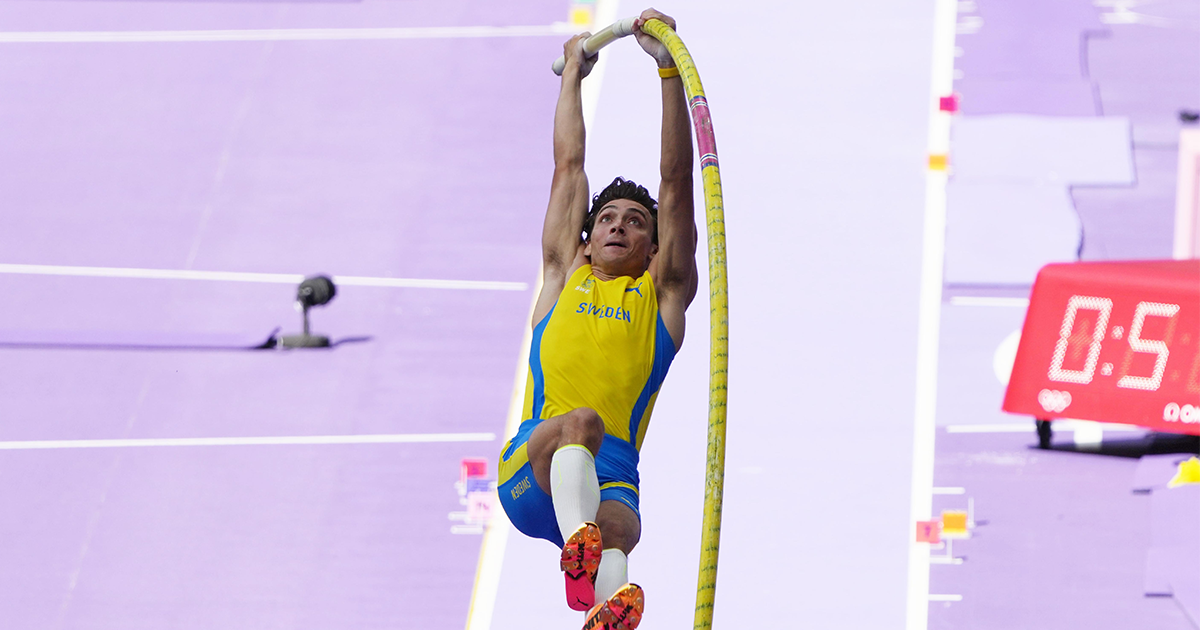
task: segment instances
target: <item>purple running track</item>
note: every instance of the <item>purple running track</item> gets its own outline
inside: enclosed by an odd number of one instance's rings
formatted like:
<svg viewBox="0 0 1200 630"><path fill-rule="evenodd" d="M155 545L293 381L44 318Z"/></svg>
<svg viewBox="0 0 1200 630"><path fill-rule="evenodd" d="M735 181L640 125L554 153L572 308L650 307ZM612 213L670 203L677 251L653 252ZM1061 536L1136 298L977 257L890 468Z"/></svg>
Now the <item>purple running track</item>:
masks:
<svg viewBox="0 0 1200 630"><path fill-rule="evenodd" d="M0 349L0 441L422 433L495 433L492 442L365 445L167 447L0 451L0 556L0 610L13 628L460 628L467 615L479 547L479 536L453 536L446 513L461 510L453 485L462 456L494 457L508 406L514 365L537 271L537 239L550 169L549 129L556 87L541 75L562 41L556 37L355 41L1 44L0 77L8 103L0 114L0 187L6 191L0 243L4 263L525 282L521 291L342 287L332 305L313 311L314 330L348 342L331 351L137 351L102 349ZM299 329L291 285L212 281L4 275L0 329L45 338L256 336ZM523 25L548 25L564 16L560 1L475 3L0 3L4 30L104 30Z"/></svg>

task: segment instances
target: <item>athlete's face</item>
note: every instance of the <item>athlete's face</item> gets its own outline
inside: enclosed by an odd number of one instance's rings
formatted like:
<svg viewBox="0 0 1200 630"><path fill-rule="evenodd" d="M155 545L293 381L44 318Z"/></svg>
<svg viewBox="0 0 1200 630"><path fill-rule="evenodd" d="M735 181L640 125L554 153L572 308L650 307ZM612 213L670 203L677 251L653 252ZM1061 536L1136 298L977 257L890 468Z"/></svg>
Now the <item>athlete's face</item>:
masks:
<svg viewBox="0 0 1200 630"><path fill-rule="evenodd" d="M585 248L585 255L589 256L593 267L614 275L630 275L636 277L645 272L658 248L653 243L654 219L646 208L635 201L624 199L617 199L605 205L596 217L589 241Z"/></svg>

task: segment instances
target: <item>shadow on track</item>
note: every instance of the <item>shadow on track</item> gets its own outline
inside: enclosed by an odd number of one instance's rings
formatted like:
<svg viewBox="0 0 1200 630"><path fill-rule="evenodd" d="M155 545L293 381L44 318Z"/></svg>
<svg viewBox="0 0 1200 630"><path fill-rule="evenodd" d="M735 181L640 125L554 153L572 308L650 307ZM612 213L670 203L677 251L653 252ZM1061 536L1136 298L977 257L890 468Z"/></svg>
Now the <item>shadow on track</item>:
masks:
<svg viewBox="0 0 1200 630"><path fill-rule="evenodd" d="M1048 449L1039 449L1037 444L1029 445L1031 449L1131 458L1135 459L1148 455L1173 454L1200 454L1200 436L1166 433L1156 433L1152 432L1139 437L1129 438L1104 439L1099 445L1077 445L1073 443L1052 443Z"/></svg>

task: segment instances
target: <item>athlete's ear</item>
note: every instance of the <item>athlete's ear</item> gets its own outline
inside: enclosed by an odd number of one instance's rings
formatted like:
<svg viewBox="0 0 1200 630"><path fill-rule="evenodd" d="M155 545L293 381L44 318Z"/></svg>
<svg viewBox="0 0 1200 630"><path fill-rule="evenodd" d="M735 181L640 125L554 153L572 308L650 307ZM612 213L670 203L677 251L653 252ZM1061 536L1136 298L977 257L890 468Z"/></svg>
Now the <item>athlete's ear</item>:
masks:
<svg viewBox="0 0 1200 630"><path fill-rule="evenodd" d="M591 255L591 243L590 238L584 242L584 249L583 251L584 255L590 259Z"/></svg>

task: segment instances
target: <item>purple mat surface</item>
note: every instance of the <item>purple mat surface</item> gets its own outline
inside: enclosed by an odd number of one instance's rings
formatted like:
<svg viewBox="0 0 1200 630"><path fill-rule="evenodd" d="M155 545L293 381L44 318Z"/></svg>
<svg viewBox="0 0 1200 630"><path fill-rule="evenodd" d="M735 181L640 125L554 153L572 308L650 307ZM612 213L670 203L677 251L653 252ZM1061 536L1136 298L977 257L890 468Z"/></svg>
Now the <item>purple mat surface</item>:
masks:
<svg viewBox="0 0 1200 630"><path fill-rule="evenodd" d="M1175 201L1178 157L1175 149L1135 148L1134 157L1137 179L1133 186L1099 187L1073 187L1071 196L1083 226L1083 241L1082 260L1119 260L1162 259L1171 258L1173 244Z"/></svg>
<svg viewBox="0 0 1200 630"><path fill-rule="evenodd" d="M1138 182L1132 187L1073 190L1075 202L1085 226L1085 244L1082 256L1085 260L1167 258L1171 255L1174 224L1174 204L1179 132L1183 126L1177 114L1182 109L1200 110L1200 38L1195 35L1200 23L1200 8L1194 4L1168 1L1138 8L1138 13L1177 21L1157 24L1113 24L1110 34L1087 38L1085 51L1088 75L1095 84L1103 115L1127 117L1131 123Z"/></svg>
<svg viewBox="0 0 1200 630"><path fill-rule="evenodd" d="M968 116L1006 114L1023 114L1049 116L1092 116L1098 113L1098 104L1095 86L1089 81L1081 79L1025 78L964 78L955 86L963 95L962 112Z"/></svg>
<svg viewBox="0 0 1200 630"><path fill-rule="evenodd" d="M219 2L169 0L157 2L120 1L88 2L53 0L30 2L23 0L7 0L0 4L0 21L6 31L64 31L311 28L369 28L411 26L544 25L567 18L566 8L560 0L507 0L489 3L478 3L465 1L417 2L411 0L315 1L292 2L284 0Z"/></svg>
<svg viewBox="0 0 1200 630"><path fill-rule="evenodd" d="M1176 149L1180 127L1178 110L1200 108L1200 39L1195 34L1200 25L1200 8L1193 3L1170 0L1139 6L1132 10L1140 24L1100 17L1118 9L1078 0L1053 4L985 0L960 8L960 34L956 43L963 51L955 66L961 73L955 89L962 94L963 122L981 114L1037 114L1049 116L1105 116L1129 121L1137 179L1129 182L1073 182L1072 198L1083 225L1083 260L1165 258L1171 254ZM971 149L956 142L954 163L962 149Z"/></svg>
<svg viewBox="0 0 1200 630"><path fill-rule="evenodd" d="M946 283L997 284L1028 284L1044 264L1075 260L1080 244L1080 223L1068 193L1071 185L1129 185L1134 179L1127 121L1092 117L1073 118L1018 115L964 116L956 121L953 130L953 175L947 190L947 213L945 279Z"/></svg>
<svg viewBox="0 0 1200 630"><path fill-rule="evenodd" d="M991 115L987 116L965 116L956 120L953 129L954 152L952 161L955 180L1006 182L1013 184L1074 185L1128 185L1134 181L1128 121L1120 118L1031 116L1027 115Z"/></svg>
<svg viewBox="0 0 1200 630"><path fill-rule="evenodd" d="M963 180L954 182L947 187L948 214L947 219L944 281L953 284L1008 285L1032 283L1039 269L1047 263L1073 261L1080 242L1079 220L1072 207L1066 187L1053 185L1016 185L1009 183L974 183Z"/></svg>
<svg viewBox="0 0 1200 630"><path fill-rule="evenodd" d="M0 463L5 478L38 486L42 492L5 492L0 527L5 533L5 568L0 573L0 604L11 627L215 628L461 627L469 597L479 539L449 534L445 513L459 507L449 482L430 488L430 479L453 479L459 457L481 454L479 445L404 445L392 446L253 447L118 451L7 453Z"/></svg>
<svg viewBox="0 0 1200 630"><path fill-rule="evenodd" d="M10 228L0 233L5 262L279 272L322 270L337 274L470 279L529 279L537 270L525 254L529 242L508 238L515 216L527 221L543 207L548 133L520 111L549 111L550 106L525 100L548 90L531 69L511 73L510 59L539 59L555 49L542 38L362 42L234 42L158 44L149 56L136 44L34 46L0 72L16 105L5 113L7 151L0 158L0 183L9 193ZM52 90L28 76L62 76L68 78ZM497 155L529 156L536 159L508 160L504 169L492 168ZM471 98L475 90L492 94L485 102Z"/></svg>
<svg viewBox="0 0 1200 630"><path fill-rule="evenodd" d="M1165 9L1192 26L1117 23L1101 15L1128 9L1078 0L1055 3L982 1L960 4L956 92L961 92L963 117L956 121L951 157L955 179L977 164L980 175L994 178L992 199L1020 199L1017 188L1059 186L1062 193L1052 204L1066 226L1070 216L1083 230L1072 235L1086 260L1164 258L1171 253L1179 108L1195 108L1200 89L1200 38L1196 38L1196 3L1162 2L1136 6L1134 13L1155 15ZM1168 590L1170 570L1200 577L1200 556L1151 546L1151 530L1163 527L1150 511L1151 496L1129 493L1130 486L1149 489L1166 456L1146 456L1141 462L1108 456L1029 450L1036 438L1031 434L938 434L936 486L964 487L982 523L973 538L955 546L965 564L933 566L931 593L962 594L962 602L932 603L930 628L1195 628L1182 598L1144 597L1144 593ZM946 275L959 294L993 295L998 289L962 277L1005 281L1004 261L1029 253L1025 248L1055 238L1042 220L1030 220L1039 204L1012 204L1008 212L979 195L961 195L965 181L951 183L948 214ZM939 393L939 425L1028 420L997 412L998 403L988 393L988 347L1003 317L948 307L943 325ZM1031 151L1020 161L977 160L1016 144L1008 137L973 137L959 132L1001 114L1036 114L1046 130L1065 122L1125 129L1110 138L1112 146L1071 153L1097 137L1034 134L1049 150ZM980 237L989 233L1008 235L1007 259ZM960 497L935 497L935 506L955 507ZM1093 180L1103 163L1121 168ZM1176 515L1160 517L1178 525L1196 522ZM1003 217L971 212L985 206Z"/></svg>
<svg viewBox="0 0 1200 630"><path fill-rule="evenodd" d="M1189 455L1179 454L1161 454L1157 455L1147 455L1140 458L1131 487L1134 492L1150 492L1160 490L1165 490L1168 483L1175 475L1180 462L1188 459Z"/></svg>
<svg viewBox="0 0 1200 630"><path fill-rule="evenodd" d="M0 44L0 84L11 106L0 111L0 187L5 190L0 247L5 263L535 282L538 239L550 167L549 129L555 85L544 80L546 62L561 50L558 36L504 39L96 44ZM461 628L468 612L480 538L451 534L447 513L463 509L453 486L463 456L494 457L497 443L201 447L6 451L0 457L0 533L0 611L12 628ZM313 330L337 339L370 338L327 351L219 352L0 349L0 440L39 440L502 432L531 292L347 287L327 306L313 311ZM0 328L27 338L206 339L229 331L298 331L293 286L276 284L4 275ZM561 2L455 3L0 2L3 30L100 30L549 24L565 15Z"/></svg>
<svg viewBox="0 0 1200 630"><path fill-rule="evenodd" d="M965 33L961 28L957 43L965 51L956 62L956 68L963 71L958 88L964 92L964 113L1012 113L989 108L985 102L972 103L970 82L976 80L1014 79L1028 82L1030 88L1045 80L1068 81L1080 78L1080 32L1104 29L1098 18L1097 11L1089 0L1066 0L1050 3L1033 0L978 0L960 8L959 23L978 21L978 25Z"/></svg>
<svg viewBox="0 0 1200 630"><path fill-rule="evenodd" d="M1089 77L1096 84L1103 115L1128 117L1132 121L1134 142L1139 143L1173 145L1177 143L1181 124L1177 113L1182 109L1200 110L1200 34L1200 7L1193 3L1186 3L1191 10L1187 21L1175 27L1143 25L1114 25L1109 36L1088 38L1085 52Z"/></svg>
<svg viewBox="0 0 1200 630"><path fill-rule="evenodd" d="M1135 459L1094 454L1036 450L1036 435L1030 434L938 434L935 486L963 487L966 495L934 497L934 510L965 508L967 497L974 500L977 527L971 539L954 543L955 554L966 559L961 565L933 565L930 592L962 595L962 602L931 603L930 628L1023 628L1027 629L1094 628L1164 630L1190 630L1194 626L1172 598L1144 596L1146 553L1151 546L1151 496L1130 493L1129 486L1138 464ZM1184 567L1200 573L1200 562Z"/></svg>
<svg viewBox="0 0 1200 630"><path fill-rule="evenodd" d="M1011 415L1001 410L1005 387L997 377L993 365L998 346L1012 333L1020 330L1024 317L1024 308L978 307L947 304L942 307L939 364L938 396L936 421L939 426L977 424L996 424L1028 422L1031 431L1033 426L1032 420Z"/></svg>
<svg viewBox="0 0 1200 630"><path fill-rule="evenodd" d="M1152 546L1148 552L1146 566L1146 594L1168 594L1173 597L1196 627L1200 628L1200 527L1200 485L1193 484L1171 488L1162 487L1151 490Z"/></svg>

